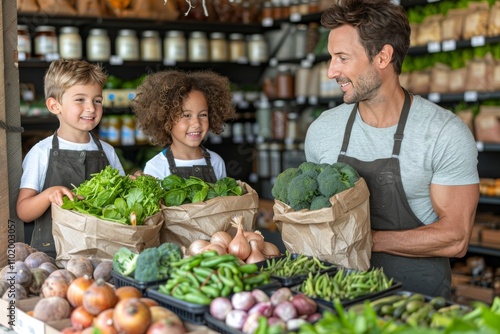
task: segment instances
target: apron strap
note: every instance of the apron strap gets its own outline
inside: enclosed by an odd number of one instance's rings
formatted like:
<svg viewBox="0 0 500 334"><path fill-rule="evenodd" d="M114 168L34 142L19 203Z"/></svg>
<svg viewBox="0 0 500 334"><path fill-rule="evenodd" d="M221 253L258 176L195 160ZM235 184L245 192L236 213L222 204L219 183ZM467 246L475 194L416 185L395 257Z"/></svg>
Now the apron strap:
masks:
<svg viewBox="0 0 500 334"><path fill-rule="evenodd" d="M352 110L346 126L342 145L340 155L338 155L342 157L346 155L346 153L348 146L352 129L356 115L358 107L358 103L356 103L353 108Z"/></svg>
<svg viewBox="0 0 500 334"><path fill-rule="evenodd" d="M402 88L405 94L405 100L402 109L396 132L394 136L394 143L392 157L398 158L400 153L401 145L404 135L404 130L409 113L410 105L410 98L409 94L406 89Z"/></svg>

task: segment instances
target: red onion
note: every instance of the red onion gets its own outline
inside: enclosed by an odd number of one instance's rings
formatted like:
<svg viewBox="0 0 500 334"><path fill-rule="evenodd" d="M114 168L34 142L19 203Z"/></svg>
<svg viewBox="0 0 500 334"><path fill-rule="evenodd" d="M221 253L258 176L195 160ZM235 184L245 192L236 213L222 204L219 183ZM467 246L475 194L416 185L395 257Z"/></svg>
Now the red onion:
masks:
<svg viewBox="0 0 500 334"><path fill-rule="evenodd" d="M252 295L255 299L256 302L265 302L270 301L270 299L269 297L263 290L259 289L255 289L251 291Z"/></svg>
<svg viewBox="0 0 500 334"><path fill-rule="evenodd" d="M282 319L283 321L287 322L288 320L296 318L298 316L297 311L294 306L290 301L282 301L276 306L274 310L273 315L278 317Z"/></svg>
<svg viewBox="0 0 500 334"><path fill-rule="evenodd" d="M282 331L279 332L285 332L286 328L286 323L281 319L277 317L273 316L268 318L268 325L269 327L274 326L278 326L282 328Z"/></svg>
<svg viewBox="0 0 500 334"><path fill-rule="evenodd" d="M270 299L273 305L277 305L281 302L290 300L292 297L292 291L287 287L282 287L277 290L271 295Z"/></svg>
<svg viewBox="0 0 500 334"><path fill-rule="evenodd" d="M212 301L210 305L210 314L215 318L219 320L223 321L225 320L228 313L233 309L231 301L228 298L224 297L218 297L213 300Z"/></svg>
<svg viewBox="0 0 500 334"><path fill-rule="evenodd" d="M242 327L242 329L243 333L248 334L252 334L256 332L259 326L259 317L261 317L261 315L257 313L252 313L254 314L248 314L248 315Z"/></svg>
<svg viewBox="0 0 500 334"><path fill-rule="evenodd" d="M304 315L309 315L315 313L317 309L317 303L312 299L304 294L300 293L301 294L296 294L293 296L291 301L294 306L296 309L299 316Z"/></svg>
<svg viewBox="0 0 500 334"><path fill-rule="evenodd" d="M299 318L293 318L295 319L291 319L286 322L286 327L287 331L297 331L300 327L303 324L307 322L305 319Z"/></svg>
<svg viewBox="0 0 500 334"><path fill-rule="evenodd" d="M236 310L232 309L227 315L225 321L226 325L233 328L238 329L242 329L243 325L245 321L248 316L246 312L241 310Z"/></svg>
<svg viewBox="0 0 500 334"><path fill-rule="evenodd" d="M311 323L313 323L317 321L322 318L322 314L318 312L312 314L308 316L307 317L307 321Z"/></svg>
<svg viewBox="0 0 500 334"><path fill-rule="evenodd" d="M254 305L248 312L249 315L252 314L256 313L260 315L264 316L268 318L273 314L273 310L274 308L271 302L259 302Z"/></svg>
<svg viewBox="0 0 500 334"><path fill-rule="evenodd" d="M231 299L231 302L234 309L239 310L247 311L252 307L255 305L255 299L250 291L242 291L234 294Z"/></svg>

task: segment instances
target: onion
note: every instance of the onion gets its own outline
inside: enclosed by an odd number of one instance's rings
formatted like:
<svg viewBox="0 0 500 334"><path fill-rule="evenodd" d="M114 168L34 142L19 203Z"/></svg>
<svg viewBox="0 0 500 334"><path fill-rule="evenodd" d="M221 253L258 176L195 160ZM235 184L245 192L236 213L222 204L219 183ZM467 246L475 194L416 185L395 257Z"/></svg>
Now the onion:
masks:
<svg viewBox="0 0 500 334"><path fill-rule="evenodd" d="M304 294L300 293L301 294L296 294L292 297L291 301L294 306L296 309L299 316L306 315L310 315L316 312L317 308L317 304L313 299L309 297Z"/></svg>
<svg viewBox="0 0 500 334"><path fill-rule="evenodd" d="M191 243L188 249L188 254L191 255L195 255L200 254L201 250L206 246L209 245L209 241L198 239L200 240L196 240Z"/></svg>
<svg viewBox="0 0 500 334"><path fill-rule="evenodd" d="M273 312L274 308L271 302L269 301L267 302L259 302L254 305L248 312L249 315L254 313L258 313L259 315L264 316L268 318L273 315Z"/></svg>
<svg viewBox="0 0 500 334"><path fill-rule="evenodd" d="M257 303L261 302L265 302L270 301L270 299L269 297L263 290L259 289L253 289L251 292Z"/></svg>
<svg viewBox="0 0 500 334"><path fill-rule="evenodd" d="M251 252L251 248L249 243L245 237L243 233L242 216L238 216L234 218L237 219L237 232L234 238L229 244L228 249L228 253L236 256L243 261L249 256Z"/></svg>
<svg viewBox="0 0 500 334"><path fill-rule="evenodd" d="M261 315L257 313L253 313L255 314L248 314L247 318L246 318L241 330L243 333L248 334L252 334L256 332L259 327L259 318Z"/></svg>
<svg viewBox="0 0 500 334"><path fill-rule="evenodd" d="M274 306L275 306L282 302L283 301L287 301L291 300L292 296L292 291L287 287L283 287L278 289L271 295L270 300Z"/></svg>
<svg viewBox="0 0 500 334"><path fill-rule="evenodd" d="M281 254L277 246L270 242L264 241L264 244L262 250L261 248L261 253L266 257L268 258L280 256Z"/></svg>
<svg viewBox="0 0 500 334"><path fill-rule="evenodd" d="M222 321L225 321L226 317L228 314L233 308L230 299L226 297L218 297L214 299L213 299L211 303L210 304L210 315L211 315L215 318Z"/></svg>
<svg viewBox="0 0 500 334"><path fill-rule="evenodd" d="M230 327L237 329L242 329L244 323L247 317L247 313L245 311L241 310L231 310L226 317L225 323Z"/></svg>
<svg viewBox="0 0 500 334"><path fill-rule="evenodd" d="M234 294L231 298L231 302L233 306L234 309L240 310L247 311L252 307L255 305L255 299L250 291L242 291Z"/></svg>
<svg viewBox="0 0 500 334"><path fill-rule="evenodd" d="M276 306L274 310L273 315L278 317L284 321L286 322L297 317L298 316L297 311L292 302L288 301L282 301Z"/></svg>
<svg viewBox="0 0 500 334"><path fill-rule="evenodd" d="M257 243L259 251L260 250L262 250L264 246L264 238L261 232L259 231L251 232L253 231L245 231L244 234L245 238L250 242L251 240L255 240Z"/></svg>
<svg viewBox="0 0 500 334"><path fill-rule="evenodd" d="M202 253L206 251L213 250L217 251L218 254L221 255L227 254L226 247L225 249L222 245L215 243L216 244L212 244L210 243L201 249L200 253Z"/></svg>
<svg viewBox="0 0 500 334"><path fill-rule="evenodd" d="M211 245L212 244L218 244L222 246L226 251L232 239L231 235L228 232L224 231L216 231L212 236L210 240Z"/></svg>
<svg viewBox="0 0 500 334"><path fill-rule="evenodd" d="M249 242L251 247L251 252L250 254L245 261L245 262L249 264L252 263L256 263L260 262L265 261L265 257L264 256L259 249L258 242L257 240L253 239L252 238Z"/></svg>

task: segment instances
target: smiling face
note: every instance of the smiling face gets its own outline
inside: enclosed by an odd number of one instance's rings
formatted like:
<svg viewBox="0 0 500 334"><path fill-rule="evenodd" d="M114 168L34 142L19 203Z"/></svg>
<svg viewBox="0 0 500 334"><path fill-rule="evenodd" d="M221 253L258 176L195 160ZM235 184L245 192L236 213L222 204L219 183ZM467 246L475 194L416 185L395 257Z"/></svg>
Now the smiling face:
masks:
<svg viewBox="0 0 500 334"><path fill-rule="evenodd" d="M188 95L184 102L180 119L174 125L172 129L172 143L171 147L175 157L179 159L188 159L199 158L201 153L200 152L199 147L209 130L208 105L205 97L203 93L195 90Z"/></svg>
<svg viewBox="0 0 500 334"><path fill-rule="evenodd" d="M47 99L47 106L51 112L57 115L60 123L59 128L57 132L59 137L63 138L70 141L83 143L88 142L89 138L88 132L94 129L99 123L102 117L103 112L102 99L102 87L98 84L88 84L84 85L75 85L67 89L62 96L61 101L58 101L54 98Z"/></svg>
<svg viewBox="0 0 500 334"><path fill-rule="evenodd" d="M360 43L358 38L358 34L355 28L349 25L345 25L338 28L332 29L329 34L328 45L328 50L332 58L329 65L327 74L328 78L336 80L341 87L344 97L344 102L350 104L366 100L374 97L381 86L382 82L380 74L368 57L365 50Z"/></svg>

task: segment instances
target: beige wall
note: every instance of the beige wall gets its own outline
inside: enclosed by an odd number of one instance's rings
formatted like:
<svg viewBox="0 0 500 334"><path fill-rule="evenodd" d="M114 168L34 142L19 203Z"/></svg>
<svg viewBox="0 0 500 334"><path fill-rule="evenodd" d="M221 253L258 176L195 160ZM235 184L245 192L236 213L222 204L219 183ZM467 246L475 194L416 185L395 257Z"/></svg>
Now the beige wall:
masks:
<svg viewBox="0 0 500 334"><path fill-rule="evenodd" d="M19 77L15 54L17 47L17 13L15 0L0 0L1 8L0 24L2 33L0 37L0 65L1 69L0 92L0 266L4 266L7 262L7 250L9 243L23 239L23 226L18 221L15 211L15 203L20 182L22 157L21 148L19 86Z"/></svg>

